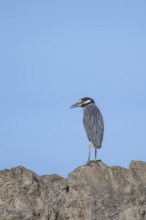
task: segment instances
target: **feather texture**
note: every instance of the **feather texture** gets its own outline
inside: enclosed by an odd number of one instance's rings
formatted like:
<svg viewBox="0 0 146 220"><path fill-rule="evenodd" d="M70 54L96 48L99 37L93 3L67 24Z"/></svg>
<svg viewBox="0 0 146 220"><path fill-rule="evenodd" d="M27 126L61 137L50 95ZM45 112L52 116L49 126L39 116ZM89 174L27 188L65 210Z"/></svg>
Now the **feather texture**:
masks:
<svg viewBox="0 0 146 220"><path fill-rule="evenodd" d="M101 148L102 140L103 140L104 126L103 118L99 109L95 104L91 103L83 108L83 114L84 112L83 118L83 122L86 133L87 136L89 140L93 145L96 148Z"/></svg>

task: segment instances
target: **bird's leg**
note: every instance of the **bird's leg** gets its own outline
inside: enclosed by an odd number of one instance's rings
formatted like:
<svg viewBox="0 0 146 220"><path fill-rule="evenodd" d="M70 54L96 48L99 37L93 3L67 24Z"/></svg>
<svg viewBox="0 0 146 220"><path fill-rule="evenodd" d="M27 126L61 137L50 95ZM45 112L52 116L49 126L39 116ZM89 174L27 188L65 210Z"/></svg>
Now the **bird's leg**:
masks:
<svg viewBox="0 0 146 220"><path fill-rule="evenodd" d="M89 148L88 161L88 165L90 162L90 153L92 148L92 144L93 143L89 142Z"/></svg>
<svg viewBox="0 0 146 220"><path fill-rule="evenodd" d="M97 150L96 146L95 148L95 154L94 161L96 162Z"/></svg>

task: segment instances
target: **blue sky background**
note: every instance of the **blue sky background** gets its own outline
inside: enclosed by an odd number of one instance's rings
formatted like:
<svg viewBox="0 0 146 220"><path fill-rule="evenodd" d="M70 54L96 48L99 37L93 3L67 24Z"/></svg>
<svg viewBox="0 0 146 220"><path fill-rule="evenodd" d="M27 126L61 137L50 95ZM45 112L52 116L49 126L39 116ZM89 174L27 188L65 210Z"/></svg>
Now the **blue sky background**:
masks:
<svg viewBox="0 0 146 220"><path fill-rule="evenodd" d="M74 169L87 162L88 150L88 141L82 123L82 109L70 109L69 107L85 95L91 97L95 100L103 115L105 123L105 133L102 147L98 152L98 157L106 164L111 166L116 165L128 167L131 160L139 160L146 161L146 36L146 1L125 0L119 1L110 0L96 1L76 0L72 1L64 0L50 1L46 0L40 1L35 0L29 1L0 1L0 156L0 169L8 169L20 165L32 170L40 175L56 173L65 177ZM94 156L94 150L92 150L92 159Z"/></svg>

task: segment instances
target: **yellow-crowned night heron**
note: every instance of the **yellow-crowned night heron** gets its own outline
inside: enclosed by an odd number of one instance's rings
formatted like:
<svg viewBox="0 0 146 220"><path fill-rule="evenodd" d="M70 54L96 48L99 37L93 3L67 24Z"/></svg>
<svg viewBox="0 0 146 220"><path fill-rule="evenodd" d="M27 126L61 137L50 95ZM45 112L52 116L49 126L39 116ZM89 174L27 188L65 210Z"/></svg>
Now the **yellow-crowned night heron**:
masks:
<svg viewBox="0 0 146 220"><path fill-rule="evenodd" d="M92 143L95 149L95 154L94 161L96 161L97 149L97 148L101 148L102 140L103 140L104 126L103 118L99 109L95 104L94 100L92 98L86 97L81 99L79 99L81 100L70 107L72 108L79 107L83 107L83 122L87 137L88 137L89 141L89 150L88 159L88 163L90 163L90 154L92 146Z"/></svg>

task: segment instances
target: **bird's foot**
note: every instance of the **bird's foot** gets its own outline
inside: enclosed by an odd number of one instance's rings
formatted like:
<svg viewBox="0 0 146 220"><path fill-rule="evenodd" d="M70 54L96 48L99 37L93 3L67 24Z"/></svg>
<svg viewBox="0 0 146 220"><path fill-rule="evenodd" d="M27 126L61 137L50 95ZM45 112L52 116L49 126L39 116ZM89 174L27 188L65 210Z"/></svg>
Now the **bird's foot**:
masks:
<svg viewBox="0 0 146 220"><path fill-rule="evenodd" d="M94 160L86 161L88 162L85 164L90 165L93 163L97 164L103 161L99 159L100 160Z"/></svg>
<svg viewBox="0 0 146 220"><path fill-rule="evenodd" d="M91 163L91 161L87 161L87 165L90 165Z"/></svg>
<svg viewBox="0 0 146 220"><path fill-rule="evenodd" d="M93 162L97 163L98 162L102 162L102 160L98 159L100 160L94 160Z"/></svg>

